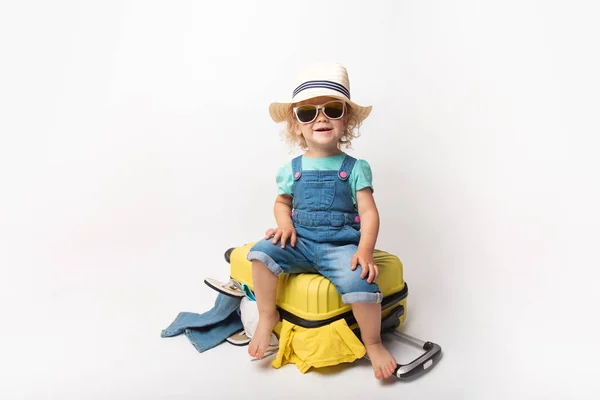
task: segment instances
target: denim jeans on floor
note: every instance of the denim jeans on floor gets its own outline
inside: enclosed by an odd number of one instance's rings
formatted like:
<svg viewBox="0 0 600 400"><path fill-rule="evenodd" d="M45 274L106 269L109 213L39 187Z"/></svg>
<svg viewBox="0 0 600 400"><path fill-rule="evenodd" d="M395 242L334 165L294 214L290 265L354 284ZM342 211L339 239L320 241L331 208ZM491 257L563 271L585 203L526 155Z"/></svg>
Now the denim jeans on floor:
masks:
<svg viewBox="0 0 600 400"><path fill-rule="evenodd" d="M179 335L184 333L199 352L203 352L216 346L225 340L225 339L243 328L239 311L241 299L237 297L233 297L218 293L215 303L212 309L202 314L183 312L179 313L175 320L165 329L161 333L161 337L170 337Z"/></svg>

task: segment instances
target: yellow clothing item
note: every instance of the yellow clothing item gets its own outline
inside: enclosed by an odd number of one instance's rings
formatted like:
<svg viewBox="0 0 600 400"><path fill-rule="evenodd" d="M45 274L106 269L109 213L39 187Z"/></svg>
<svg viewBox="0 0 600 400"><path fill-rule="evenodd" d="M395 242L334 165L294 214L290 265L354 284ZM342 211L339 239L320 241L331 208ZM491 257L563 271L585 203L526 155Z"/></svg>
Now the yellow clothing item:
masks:
<svg viewBox="0 0 600 400"><path fill-rule="evenodd" d="M316 368L335 365L346 362L352 362L366 355L366 349L349 327L343 318L328 325L317 328L304 328L283 320L280 333L279 344L279 350L276 357L272 363L273 367L278 368L289 363L295 363L301 372L306 373L312 366Z"/></svg>

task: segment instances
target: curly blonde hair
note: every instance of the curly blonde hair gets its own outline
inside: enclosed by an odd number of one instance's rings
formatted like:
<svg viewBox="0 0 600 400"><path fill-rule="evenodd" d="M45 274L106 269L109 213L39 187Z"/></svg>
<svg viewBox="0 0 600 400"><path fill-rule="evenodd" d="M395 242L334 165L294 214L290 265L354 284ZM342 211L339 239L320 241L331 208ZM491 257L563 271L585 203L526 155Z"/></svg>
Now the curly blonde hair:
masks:
<svg viewBox="0 0 600 400"><path fill-rule="evenodd" d="M354 138L360 137L360 131L359 129L363 122L357 119L350 105L346 104L346 111L343 119L346 125L345 131L338 141L338 148L342 149L351 148L351 143ZM285 124L281 134L284 140L292 146L292 149L298 146L304 151L308 150L305 138L301 135L296 135L294 131L294 125L299 124L292 110L297 105L293 104L289 108L287 117L284 123Z"/></svg>

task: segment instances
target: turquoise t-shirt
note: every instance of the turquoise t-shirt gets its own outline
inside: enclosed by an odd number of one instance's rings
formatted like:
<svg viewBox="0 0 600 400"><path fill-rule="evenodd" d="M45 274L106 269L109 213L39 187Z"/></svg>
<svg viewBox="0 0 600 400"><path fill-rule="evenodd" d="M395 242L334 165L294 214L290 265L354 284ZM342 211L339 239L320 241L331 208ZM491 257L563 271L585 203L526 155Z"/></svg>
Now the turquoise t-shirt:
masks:
<svg viewBox="0 0 600 400"><path fill-rule="evenodd" d="M358 159L357 160L348 179L351 189L354 204L356 204L356 192L367 187L371 188L372 193L374 190L372 184L372 172L370 166L367 161ZM347 153L341 153L336 155L322 158L310 158L302 156L302 171L313 170L339 170ZM278 186L278 194L287 194L293 196L293 173L291 161L279 169L276 177L276 181Z"/></svg>

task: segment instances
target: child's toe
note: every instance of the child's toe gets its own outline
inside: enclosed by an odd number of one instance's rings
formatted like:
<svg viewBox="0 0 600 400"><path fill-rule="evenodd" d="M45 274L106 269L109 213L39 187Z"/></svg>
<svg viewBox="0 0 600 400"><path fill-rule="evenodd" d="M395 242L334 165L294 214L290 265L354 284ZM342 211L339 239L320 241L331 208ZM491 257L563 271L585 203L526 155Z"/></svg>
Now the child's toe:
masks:
<svg viewBox="0 0 600 400"><path fill-rule="evenodd" d="M382 379L383 377L383 373L381 369L382 368L376 367L374 369L374 374L377 380L378 379Z"/></svg>
<svg viewBox="0 0 600 400"><path fill-rule="evenodd" d="M394 361L392 361L388 366L389 370L391 375L393 375L396 369L397 365L398 364Z"/></svg>
<svg viewBox="0 0 600 400"><path fill-rule="evenodd" d="M392 367L388 365L387 367L386 374L386 378L392 376L394 371Z"/></svg>
<svg viewBox="0 0 600 400"><path fill-rule="evenodd" d="M250 343L251 344L248 351L249 355L254 358L260 358L260 349L259 345Z"/></svg>

